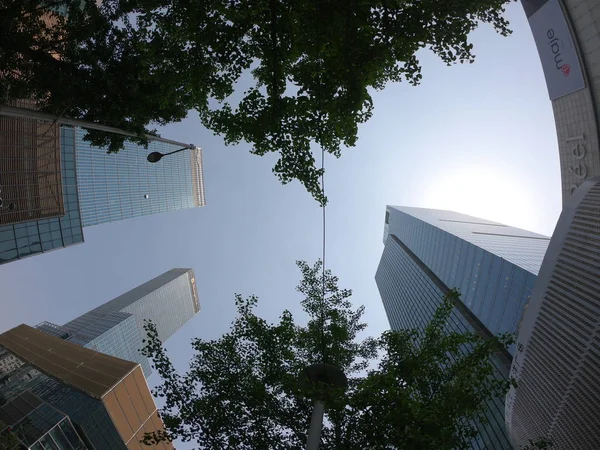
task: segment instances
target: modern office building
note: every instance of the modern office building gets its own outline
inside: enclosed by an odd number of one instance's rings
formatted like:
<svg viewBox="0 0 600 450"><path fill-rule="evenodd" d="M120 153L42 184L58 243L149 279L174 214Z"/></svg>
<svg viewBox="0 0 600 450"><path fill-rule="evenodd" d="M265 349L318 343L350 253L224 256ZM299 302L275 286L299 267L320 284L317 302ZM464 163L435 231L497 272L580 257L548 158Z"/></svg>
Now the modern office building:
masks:
<svg viewBox="0 0 600 450"><path fill-rule="evenodd" d="M106 149L92 147L84 140L85 132L81 127L62 126L46 119L46 115L33 110L34 106L23 104L20 109L1 106L0 125L0 264L84 242L83 227L147 215L203 206L205 203L201 148L190 148L170 155L153 164L147 161L147 155L152 152L168 153L191 146L160 138L150 141L147 149L127 141L124 149L115 154L107 154ZM32 114L33 118L8 115L12 113L24 115Z"/></svg>
<svg viewBox="0 0 600 450"><path fill-rule="evenodd" d="M170 155L153 164L147 161L147 155L151 152L167 153L181 148L181 146L159 141L150 141L147 151L134 143L126 142L125 147L116 154L109 154L102 149L90 146L84 139L86 132L80 128L75 128L76 164L80 206L82 221L84 227L136 217L188 208L199 207L205 205L201 148L190 149Z"/></svg>
<svg viewBox="0 0 600 450"><path fill-rule="evenodd" d="M72 128L61 128L41 121L0 117L0 194L1 200L0 217L0 264L83 242L83 233L80 215L75 166L75 134ZM60 161L55 160L57 149L60 153ZM31 171L24 170L26 165L30 165ZM58 134L60 145L55 141ZM56 179L56 173L61 175Z"/></svg>
<svg viewBox="0 0 600 450"><path fill-rule="evenodd" d="M0 442L8 449L58 450L113 449L141 450L148 447L140 442L145 433L165 429L139 364L99 353L53 336L48 335L25 325L20 325L0 335L0 355L8 354L19 359L21 365L0 378ZM161 443L151 448L172 449L171 443Z"/></svg>
<svg viewBox="0 0 600 450"><path fill-rule="evenodd" d="M554 449L600 449L600 178L585 180L566 202L552 237L528 306L524 314L517 338L517 350L512 364L511 375L516 378L518 385L509 391L506 401L506 425L515 448L519 448L531 439L546 437L552 441Z"/></svg>
<svg viewBox="0 0 600 450"><path fill-rule="evenodd" d="M458 288L462 295L450 317L449 328L457 332L475 331L485 338L496 334L515 331L532 291L549 239L544 236L494 222L449 211L416 208L387 206L384 230L385 246L375 278L392 329L423 328L429 321L444 295L452 288ZM478 424L479 440L473 443L474 448L503 450L511 447L504 424L504 399L499 398L488 404L488 424ZM511 349L493 358L498 377L507 377L515 348Z"/></svg>
<svg viewBox="0 0 600 450"><path fill-rule="evenodd" d="M150 375L151 369L148 359L140 353L146 333L144 329L144 321L149 320L156 325L159 337L163 343L178 330L200 310L198 294L193 269L173 269L60 326L45 322L35 326L41 331L102 353L140 364L146 377Z"/></svg>
<svg viewBox="0 0 600 450"><path fill-rule="evenodd" d="M4 225L45 218L64 216L64 206L62 192L61 164L59 128L50 123L33 119L10 117L0 117L0 225ZM33 102L23 102L24 103L33 106Z"/></svg>

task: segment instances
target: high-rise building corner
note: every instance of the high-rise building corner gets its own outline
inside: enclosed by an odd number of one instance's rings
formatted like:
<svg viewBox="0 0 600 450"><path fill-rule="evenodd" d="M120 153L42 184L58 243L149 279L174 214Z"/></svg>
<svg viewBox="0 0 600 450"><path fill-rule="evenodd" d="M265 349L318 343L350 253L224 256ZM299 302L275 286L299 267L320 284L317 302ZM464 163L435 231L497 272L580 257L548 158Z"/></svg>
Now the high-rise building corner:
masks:
<svg viewBox="0 0 600 450"><path fill-rule="evenodd" d="M454 332L475 332L484 338L506 332L515 333L529 299L550 239L548 237L502 224L450 211L407 207L387 206L384 227L384 249L375 277L391 329L423 329L430 320L446 293L457 287L462 294L451 314L448 326ZM489 423L477 423L479 438L473 442L473 448L503 450L511 448L504 422L504 398L497 398L488 402L486 414ZM493 357L492 362L499 377L507 378L515 349L514 345L506 351Z"/></svg>
<svg viewBox="0 0 600 450"><path fill-rule="evenodd" d="M149 360L140 353L146 333L144 326L145 321L152 321L156 326L159 338L162 342L166 341L200 311L199 296L193 269L175 268L162 274L103 304L60 326L45 322L38 324L36 328L46 333L96 351L140 364L146 377L152 372Z"/></svg>

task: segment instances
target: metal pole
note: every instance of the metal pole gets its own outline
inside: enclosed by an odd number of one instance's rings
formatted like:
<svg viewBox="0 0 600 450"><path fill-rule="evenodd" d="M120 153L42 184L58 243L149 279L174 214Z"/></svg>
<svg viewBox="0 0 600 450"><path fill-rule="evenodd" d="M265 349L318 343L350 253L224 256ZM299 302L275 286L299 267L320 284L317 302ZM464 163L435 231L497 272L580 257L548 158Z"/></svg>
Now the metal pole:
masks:
<svg viewBox="0 0 600 450"><path fill-rule="evenodd" d="M324 411L324 404L320 401L315 401L312 414L310 426L308 433L307 445L306 450L318 450L320 446L320 442L321 436L322 426Z"/></svg>
<svg viewBox="0 0 600 450"><path fill-rule="evenodd" d="M139 137L136 133L129 132L118 128L77 119L72 119L64 117L56 116L52 114L34 110L3 105L0 105L0 115L15 117L20 117L44 121L57 122L66 125L74 126L118 134L131 137ZM148 134L143 135L151 141L156 141L184 147L187 149L195 149L196 147L192 144L185 144L180 142L167 139Z"/></svg>
<svg viewBox="0 0 600 450"><path fill-rule="evenodd" d="M190 149L192 147L185 147L174 151L163 154L163 156L165 156L180 152L186 150ZM194 148L193 146L192 148Z"/></svg>

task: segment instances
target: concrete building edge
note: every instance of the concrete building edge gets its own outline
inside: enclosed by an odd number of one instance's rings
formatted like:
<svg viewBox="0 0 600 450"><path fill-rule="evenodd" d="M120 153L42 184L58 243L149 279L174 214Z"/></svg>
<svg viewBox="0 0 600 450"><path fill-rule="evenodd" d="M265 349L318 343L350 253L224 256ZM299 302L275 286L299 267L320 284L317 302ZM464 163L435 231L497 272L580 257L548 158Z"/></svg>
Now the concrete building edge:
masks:
<svg viewBox="0 0 600 450"><path fill-rule="evenodd" d="M569 232L578 207L585 198L591 189L600 183L600 177L593 177L585 180L567 201L564 206L556 226L546 254L543 261L529 302L523 314L523 318L518 330L517 344L523 344L523 350L516 355L513 361L513 368L517 367L516 371L512 374L518 381L523 365L527 358L527 345L533 333L540 310L544 301L544 297L548 287L565 241ZM509 436L514 445L514 437L511 433L512 422L515 418L512 413L511 403L510 399L517 395L517 389L511 387L506 397L505 422Z"/></svg>

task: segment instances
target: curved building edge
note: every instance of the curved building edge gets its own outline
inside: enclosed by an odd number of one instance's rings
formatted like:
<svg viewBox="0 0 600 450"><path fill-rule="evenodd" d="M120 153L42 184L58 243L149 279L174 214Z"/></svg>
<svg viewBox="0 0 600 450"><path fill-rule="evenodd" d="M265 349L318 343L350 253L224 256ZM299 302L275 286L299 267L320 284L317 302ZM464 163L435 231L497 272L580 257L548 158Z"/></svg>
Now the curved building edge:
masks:
<svg viewBox="0 0 600 450"><path fill-rule="evenodd" d="M524 312L516 343L517 348L511 368L511 376L516 379L518 387L510 390L506 398L505 418L507 429L513 445L517 448L528 443L530 439L545 437L552 441L555 449L600 449L600 368L600 176L582 182L565 204L541 267L529 304Z"/></svg>
<svg viewBox="0 0 600 450"><path fill-rule="evenodd" d="M563 205L585 179L600 176L599 122L600 97L600 3L596 0L521 0L537 47L554 113L559 151Z"/></svg>

